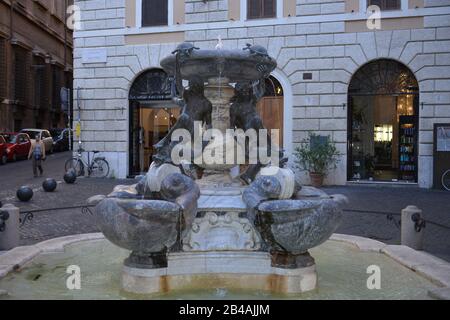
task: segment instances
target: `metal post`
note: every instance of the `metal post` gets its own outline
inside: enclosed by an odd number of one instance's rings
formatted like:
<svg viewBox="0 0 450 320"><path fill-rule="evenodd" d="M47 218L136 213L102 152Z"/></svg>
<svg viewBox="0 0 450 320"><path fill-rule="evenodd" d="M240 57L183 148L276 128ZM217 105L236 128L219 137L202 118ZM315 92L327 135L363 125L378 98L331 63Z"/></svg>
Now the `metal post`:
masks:
<svg viewBox="0 0 450 320"><path fill-rule="evenodd" d="M9 250L19 246L20 236L19 230L20 222L20 212L18 208L10 204L5 204L0 210L0 225L2 225L2 230L0 233L0 250Z"/></svg>
<svg viewBox="0 0 450 320"><path fill-rule="evenodd" d="M79 125L81 126L81 114L80 97L80 87L77 87L77 100L78 116L78 120L77 120ZM79 138L78 145L79 143L79 148L81 148L81 142L82 144L81 137L81 133L78 138Z"/></svg>
<svg viewBox="0 0 450 320"><path fill-rule="evenodd" d="M72 150L72 130L73 124L72 126L71 108L71 93L69 88L67 88L68 102L68 115L69 139L69 150Z"/></svg>
<svg viewBox="0 0 450 320"><path fill-rule="evenodd" d="M423 246L423 239L425 223L421 216L423 211L415 206L411 205L402 210L401 215L401 244L412 248L416 250L422 250Z"/></svg>

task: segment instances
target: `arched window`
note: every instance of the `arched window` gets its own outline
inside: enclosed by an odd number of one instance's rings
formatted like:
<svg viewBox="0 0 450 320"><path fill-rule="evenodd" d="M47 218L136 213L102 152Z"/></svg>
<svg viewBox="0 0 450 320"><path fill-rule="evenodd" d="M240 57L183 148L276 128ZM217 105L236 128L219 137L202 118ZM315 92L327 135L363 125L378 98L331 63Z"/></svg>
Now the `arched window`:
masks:
<svg viewBox="0 0 450 320"><path fill-rule="evenodd" d="M352 78L349 88L349 94L353 95L370 94L382 94L413 93L418 91L418 84L413 73L404 65L396 61L387 59L381 59L369 63L360 68Z"/></svg>
<svg viewBox="0 0 450 320"><path fill-rule="evenodd" d="M170 83L168 75L162 70L158 69L153 69L143 73L137 77L132 86L130 90L129 97L130 100L148 101L153 100L153 101L166 100L170 100L171 96Z"/></svg>

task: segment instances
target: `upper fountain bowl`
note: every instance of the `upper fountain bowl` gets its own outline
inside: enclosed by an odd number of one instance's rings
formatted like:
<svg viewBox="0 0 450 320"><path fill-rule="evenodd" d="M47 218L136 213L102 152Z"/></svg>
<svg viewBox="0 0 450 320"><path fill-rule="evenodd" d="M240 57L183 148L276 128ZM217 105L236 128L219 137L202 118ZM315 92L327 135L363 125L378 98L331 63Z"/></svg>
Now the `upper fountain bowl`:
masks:
<svg viewBox="0 0 450 320"><path fill-rule="evenodd" d="M172 55L165 58L161 61L161 65L169 75L175 75L178 55L179 71L182 79L189 80L194 80L199 79L205 81L212 78L222 77L226 78L231 82L253 81L268 77L277 65L276 60L269 56L266 49L258 45L253 46L249 45L245 48L241 50L226 50L222 49L210 50L201 50L188 43L182 43L177 48Z"/></svg>

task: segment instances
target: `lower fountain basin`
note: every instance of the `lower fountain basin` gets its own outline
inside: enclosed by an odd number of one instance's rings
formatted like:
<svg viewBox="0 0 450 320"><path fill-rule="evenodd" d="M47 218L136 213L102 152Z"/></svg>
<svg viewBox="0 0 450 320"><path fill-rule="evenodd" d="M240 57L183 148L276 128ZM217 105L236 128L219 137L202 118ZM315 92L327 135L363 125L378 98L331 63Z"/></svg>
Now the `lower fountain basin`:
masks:
<svg viewBox="0 0 450 320"><path fill-rule="evenodd" d="M272 250L289 252L291 254L297 255L305 253L311 248L318 246L324 242L335 232L339 225L341 220L342 214L339 203L331 198L325 199L320 199L313 200L272 200L261 203L258 207L259 217L257 224L257 228L265 241L272 246Z"/></svg>
<svg viewBox="0 0 450 320"><path fill-rule="evenodd" d="M50 240L34 246L17 248L0 256L0 289L8 293L0 297L0 299L140 299L325 299L430 299L428 293L450 285L450 279L424 271L450 268L449 264L430 255L401 246L389 246L373 240L358 237L335 235L327 242L311 251L315 258L317 271L320 276L317 289L308 293L287 295L274 293L260 288L252 290L236 290L236 278L218 277L216 273L202 273L203 279L212 279L210 286L199 287L187 286L182 291L171 291L155 295L137 295L124 293L121 288L121 272L123 268L123 260L130 252L117 247L104 239L101 234L68 237ZM72 265L80 266L81 273L81 290L67 290L66 283L68 275L65 270ZM371 290L367 289L367 267L377 265L382 271L381 290ZM405 266L400 250L409 253L409 263L414 264L416 272ZM199 274L199 270L195 270L182 266L180 271L187 275ZM21 267L19 271L11 272L15 264ZM210 260L217 254L211 251ZM203 285L209 282L196 282ZM228 267L224 263L221 268Z"/></svg>
<svg viewBox="0 0 450 320"><path fill-rule="evenodd" d="M97 224L107 239L119 246L137 252L159 252L171 247L175 244L179 231L179 223L181 214L181 207L177 204L166 201L152 200L151 201L145 200L106 198L97 205L94 211Z"/></svg>

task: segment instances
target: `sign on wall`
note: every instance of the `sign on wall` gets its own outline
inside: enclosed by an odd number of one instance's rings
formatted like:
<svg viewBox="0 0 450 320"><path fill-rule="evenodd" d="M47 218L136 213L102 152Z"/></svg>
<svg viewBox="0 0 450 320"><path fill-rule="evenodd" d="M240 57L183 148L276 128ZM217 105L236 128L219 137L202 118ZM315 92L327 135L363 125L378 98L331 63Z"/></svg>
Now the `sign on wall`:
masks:
<svg viewBox="0 0 450 320"><path fill-rule="evenodd" d="M439 189L443 189L442 181L442 177L445 172L450 169L450 123L434 123L434 132L433 173L433 181L434 187Z"/></svg>
<svg viewBox="0 0 450 320"><path fill-rule="evenodd" d="M437 126L436 131L436 151L439 152L450 152L450 126Z"/></svg>
<svg viewBox="0 0 450 320"><path fill-rule="evenodd" d="M83 64L96 63L106 63L107 61L107 49L105 48L86 48L88 49L83 49L82 56L82 62Z"/></svg>

